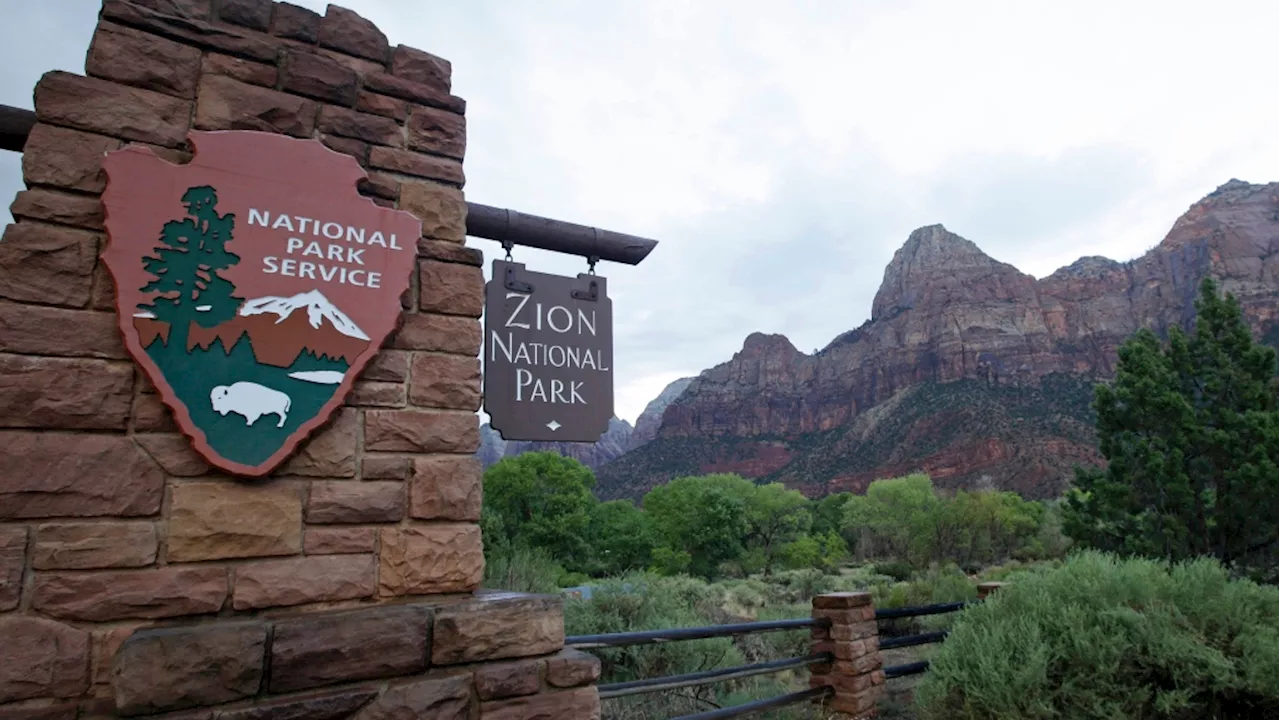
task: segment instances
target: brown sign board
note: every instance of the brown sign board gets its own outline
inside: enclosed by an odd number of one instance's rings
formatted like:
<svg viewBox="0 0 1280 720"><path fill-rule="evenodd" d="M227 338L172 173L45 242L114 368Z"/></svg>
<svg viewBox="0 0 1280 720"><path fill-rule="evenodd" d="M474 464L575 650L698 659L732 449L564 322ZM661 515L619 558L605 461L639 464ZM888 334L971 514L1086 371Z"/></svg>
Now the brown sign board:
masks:
<svg viewBox="0 0 1280 720"><path fill-rule="evenodd" d="M108 240L102 256L114 280L119 323L127 349L148 376L197 451L214 466L233 474L261 477L279 465L344 402L354 382L399 320L401 296L409 286L422 224L412 214L380 207L357 193L356 183L367 176L354 158L330 150L320 142L252 131L191 132L194 157L188 165L171 164L140 145L108 153L104 162L108 182L103 196Z"/></svg>
<svg viewBox="0 0 1280 720"><path fill-rule="evenodd" d="M582 273L575 278L528 271L523 264L495 259L485 298L484 407L490 418L490 426L506 440L596 442L607 429L614 412L613 379L612 305L606 291L606 278Z"/></svg>

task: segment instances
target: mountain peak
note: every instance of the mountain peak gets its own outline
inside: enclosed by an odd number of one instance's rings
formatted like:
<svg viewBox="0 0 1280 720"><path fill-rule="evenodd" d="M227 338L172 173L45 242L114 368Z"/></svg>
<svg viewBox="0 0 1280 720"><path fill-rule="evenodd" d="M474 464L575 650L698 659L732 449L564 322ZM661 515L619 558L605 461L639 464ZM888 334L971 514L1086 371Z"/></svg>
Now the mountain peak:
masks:
<svg viewBox="0 0 1280 720"><path fill-rule="evenodd" d="M886 268L883 280L873 302L872 319L878 319L915 306L925 294L945 293L948 287L981 277L1006 274L1022 275L1016 269L987 255L975 243L947 230L941 223L918 228L912 232L902 247L897 250Z"/></svg>
<svg viewBox="0 0 1280 720"><path fill-rule="evenodd" d="M741 352L745 354L761 354L781 349L794 353L799 352L787 337L781 334L767 334L759 332L753 332L746 338Z"/></svg>
<svg viewBox="0 0 1280 720"><path fill-rule="evenodd" d="M312 328L320 328L323 320L328 320L336 330L346 336L367 341L371 339L352 320L328 300L319 289L313 290L288 297L267 296L245 301L238 313L242 316L249 316L267 313L272 313L278 316L277 323L282 322L298 309L306 308L309 323Z"/></svg>

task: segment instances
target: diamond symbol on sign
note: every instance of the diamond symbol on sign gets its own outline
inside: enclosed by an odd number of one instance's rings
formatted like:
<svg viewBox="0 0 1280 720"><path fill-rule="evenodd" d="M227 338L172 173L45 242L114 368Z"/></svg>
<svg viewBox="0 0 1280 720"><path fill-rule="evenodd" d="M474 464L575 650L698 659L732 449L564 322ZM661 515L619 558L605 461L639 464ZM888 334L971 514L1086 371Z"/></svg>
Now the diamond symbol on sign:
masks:
<svg viewBox="0 0 1280 720"><path fill-rule="evenodd" d="M546 427L547 427L554 432L558 429L563 426L553 419L551 422L547 423Z"/></svg>

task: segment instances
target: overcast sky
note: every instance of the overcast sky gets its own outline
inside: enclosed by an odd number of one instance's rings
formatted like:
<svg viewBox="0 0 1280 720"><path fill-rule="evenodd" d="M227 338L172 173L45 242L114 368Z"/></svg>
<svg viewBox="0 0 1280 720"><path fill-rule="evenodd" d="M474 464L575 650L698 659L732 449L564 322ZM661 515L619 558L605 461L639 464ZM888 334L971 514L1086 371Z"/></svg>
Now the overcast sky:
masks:
<svg viewBox="0 0 1280 720"><path fill-rule="evenodd" d="M1170 0L975 1L937 0L756 1L348 0L344 4L379 24L392 41L428 50L454 62L454 92L468 100L467 196L469 200L659 239L660 245L641 267L600 264L614 298L617 413L631 421L667 382L728 360L751 331L783 333L807 353L866 319L885 266L913 228L941 222L990 254L1040 278L1084 254L1127 260L1155 245L1185 208L1232 177L1262 183L1280 178L1280 4L1272 0L1223 0L1210 4ZM32 107L32 86L47 69L80 72L100 3L95 0L0 1L0 104ZM582 260L519 248L514 257L537 270L570 274L586 269ZM0 152L0 197L9 198L21 187L19 155ZM501 253L493 242L472 239L491 259ZM325 2L301 0L297 3L324 12Z"/></svg>

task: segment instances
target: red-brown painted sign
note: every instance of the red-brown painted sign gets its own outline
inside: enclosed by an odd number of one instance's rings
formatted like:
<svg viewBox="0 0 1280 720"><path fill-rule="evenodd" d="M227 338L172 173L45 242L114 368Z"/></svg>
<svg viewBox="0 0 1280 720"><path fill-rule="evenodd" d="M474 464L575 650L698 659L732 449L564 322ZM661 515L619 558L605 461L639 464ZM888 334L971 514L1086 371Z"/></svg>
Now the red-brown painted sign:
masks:
<svg viewBox="0 0 1280 720"><path fill-rule="evenodd" d="M108 241L102 256L114 279L120 325L129 351L146 372L197 451L213 465L238 475L261 476L275 468L343 403L355 380L398 322L401 296L409 286L421 224L412 214L383 208L357 193L355 184L367 175L353 158L330 150L318 142L252 131L191 132L195 155L189 165L170 164L145 147L131 146L108 154L104 163L108 181L103 197Z"/></svg>

